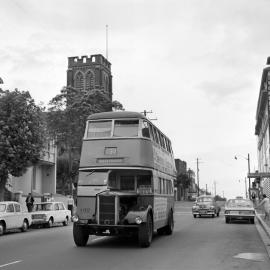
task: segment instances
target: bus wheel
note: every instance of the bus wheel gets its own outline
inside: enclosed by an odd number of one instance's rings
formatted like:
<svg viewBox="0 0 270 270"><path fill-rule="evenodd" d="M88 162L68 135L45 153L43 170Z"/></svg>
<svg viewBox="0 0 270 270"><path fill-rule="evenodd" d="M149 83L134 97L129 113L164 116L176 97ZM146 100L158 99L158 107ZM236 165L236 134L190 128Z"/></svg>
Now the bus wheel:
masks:
<svg viewBox="0 0 270 270"><path fill-rule="evenodd" d="M74 223L73 226L73 238L76 245L77 246L84 246L86 245L88 241L89 235L85 229L81 226L76 225L76 223Z"/></svg>
<svg viewBox="0 0 270 270"><path fill-rule="evenodd" d="M139 245L142 247L149 247L151 243L153 235L153 223L151 215L148 213L147 217L147 221L139 226L138 237Z"/></svg>
<svg viewBox="0 0 270 270"><path fill-rule="evenodd" d="M171 211L168 218L168 224L165 228L165 234L170 235L173 233L174 225L174 219L173 212Z"/></svg>

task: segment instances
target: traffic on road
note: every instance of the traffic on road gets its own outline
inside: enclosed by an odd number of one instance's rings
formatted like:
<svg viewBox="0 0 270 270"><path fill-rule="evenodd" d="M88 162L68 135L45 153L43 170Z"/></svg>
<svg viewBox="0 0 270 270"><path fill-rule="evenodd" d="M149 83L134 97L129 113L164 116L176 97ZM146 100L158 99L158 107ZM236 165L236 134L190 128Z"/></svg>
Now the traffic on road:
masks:
<svg viewBox="0 0 270 270"><path fill-rule="evenodd" d="M192 213L192 202L176 202L174 215L175 219L174 231L172 235L162 236L154 232L151 247L146 249L140 249L136 237L128 236L123 237L115 236L91 236L84 249L77 248L72 237L72 225L66 226L55 226L50 229L43 228L37 229L31 229L26 233L8 232L0 238L0 265L1 269L84 269L89 269L89 264L94 269L121 269L134 269L138 270L153 269L161 270L166 269L260 269L269 269L270 263L266 248L257 229L258 223L252 224L244 222L225 223L224 210L220 211L220 217L214 218L204 217L194 219ZM34 250L40 250L36 254Z"/></svg>

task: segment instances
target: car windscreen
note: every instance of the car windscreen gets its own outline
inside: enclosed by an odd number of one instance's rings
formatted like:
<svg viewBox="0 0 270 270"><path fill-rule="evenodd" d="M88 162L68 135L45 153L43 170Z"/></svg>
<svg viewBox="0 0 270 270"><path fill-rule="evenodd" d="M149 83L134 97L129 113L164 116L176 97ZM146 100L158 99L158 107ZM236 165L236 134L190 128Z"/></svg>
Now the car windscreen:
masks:
<svg viewBox="0 0 270 270"><path fill-rule="evenodd" d="M6 208L6 205L4 204L0 204L0 212L4 212Z"/></svg>
<svg viewBox="0 0 270 270"><path fill-rule="evenodd" d="M228 206L226 207L245 207L250 208L248 207L253 207L253 203L251 201L247 200L232 199L234 200L229 200L226 205Z"/></svg>
<svg viewBox="0 0 270 270"><path fill-rule="evenodd" d="M79 176L78 185L107 185L108 177L108 171L104 172L100 172L90 171L91 172L87 171L89 172L79 172Z"/></svg>
<svg viewBox="0 0 270 270"><path fill-rule="evenodd" d="M33 211L49 211L53 210L53 204L51 203L45 203L40 204L34 204L32 212Z"/></svg>
<svg viewBox="0 0 270 270"><path fill-rule="evenodd" d="M197 202L212 202L212 198L206 197L201 197L203 198L199 198L198 197Z"/></svg>

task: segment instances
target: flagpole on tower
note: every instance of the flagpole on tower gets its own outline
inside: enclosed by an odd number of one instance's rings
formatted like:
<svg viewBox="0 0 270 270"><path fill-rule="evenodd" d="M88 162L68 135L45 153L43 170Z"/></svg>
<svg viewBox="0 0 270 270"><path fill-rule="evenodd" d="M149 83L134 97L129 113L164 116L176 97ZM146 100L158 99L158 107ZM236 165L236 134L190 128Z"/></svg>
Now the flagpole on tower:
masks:
<svg viewBox="0 0 270 270"><path fill-rule="evenodd" d="M106 25L106 58L108 61L108 25Z"/></svg>

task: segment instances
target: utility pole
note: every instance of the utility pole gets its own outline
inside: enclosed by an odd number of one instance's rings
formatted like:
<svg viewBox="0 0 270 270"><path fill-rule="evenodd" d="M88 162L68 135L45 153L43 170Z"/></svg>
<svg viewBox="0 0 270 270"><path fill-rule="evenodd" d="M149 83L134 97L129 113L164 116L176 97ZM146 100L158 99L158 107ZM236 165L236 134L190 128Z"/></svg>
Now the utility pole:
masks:
<svg viewBox="0 0 270 270"><path fill-rule="evenodd" d="M198 196L200 196L200 192L199 177L199 160L197 157L197 180L198 192Z"/></svg>
<svg viewBox="0 0 270 270"><path fill-rule="evenodd" d="M207 194L207 183L206 185L206 196Z"/></svg>
<svg viewBox="0 0 270 270"><path fill-rule="evenodd" d="M246 177L245 178L245 194L246 200L248 197L247 188L247 184Z"/></svg>
<svg viewBox="0 0 270 270"><path fill-rule="evenodd" d="M216 197L216 181L214 181L214 193Z"/></svg>
<svg viewBox="0 0 270 270"><path fill-rule="evenodd" d="M249 197L248 196L249 200L251 198L250 193L250 176L249 178L250 170L250 156L248 152L248 159L247 157L248 163L248 173L249 187L248 193Z"/></svg>

